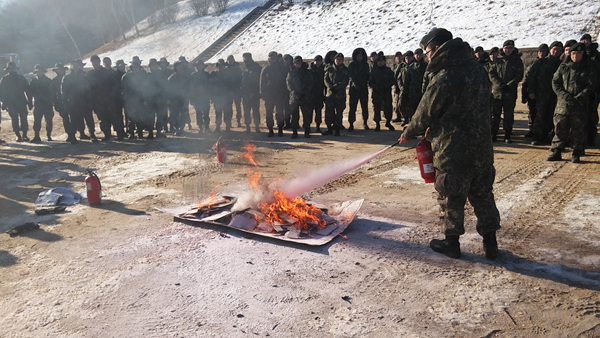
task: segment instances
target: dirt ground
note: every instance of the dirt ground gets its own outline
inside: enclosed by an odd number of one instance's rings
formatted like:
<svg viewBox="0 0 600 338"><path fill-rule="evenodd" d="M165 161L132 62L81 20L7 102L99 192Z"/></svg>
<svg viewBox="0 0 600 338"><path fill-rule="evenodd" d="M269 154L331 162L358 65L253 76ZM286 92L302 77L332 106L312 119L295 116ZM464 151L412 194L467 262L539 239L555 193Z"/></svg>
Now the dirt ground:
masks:
<svg viewBox="0 0 600 338"><path fill-rule="evenodd" d="M246 141L257 145L256 160L263 175L269 179L288 178L350 158L371 154L396 141L401 132L378 132L358 130L338 137L315 135L311 139L283 137L267 138L265 133L245 133L241 127L222 135L228 151L228 162L219 165L211 148L219 134L198 134L195 128L185 136L154 140L67 144L59 116L55 117L54 141L40 144L16 143L5 111L0 137L9 143L0 146L0 232L4 232L26 222L36 222L42 228L13 237L0 233L0 336L9 337L69 336L74 337L217 337L260 336L291 337L600 337L600 149L588 149L582 163L544 161L549 154L548 146L532 146L526 138L526 116L523 105L517 105L515 142L495 144L496 181L495 196L503 220L499 234L500 256L496 261L485 260L471 207L467 211L465 235L460 238L464 257L457 261L429 250L429 240L441 237L433 185L422 183L415 158L414 145L395 147L369 163L304 195L305 199L327 205L350 200L365 199L357 218L341 236L324 246L314 247L268 239L221 227L200 227L174 221L173 217L155 209L196 203L213 191L220 193L239 193L247 189L248 162L239 155ZM85 201L57 215L36 216L33 203L39 192L50 188L71 186L76 191L84 191L85 168L96 169L106 194L100 206L90 207Z"/></svg>

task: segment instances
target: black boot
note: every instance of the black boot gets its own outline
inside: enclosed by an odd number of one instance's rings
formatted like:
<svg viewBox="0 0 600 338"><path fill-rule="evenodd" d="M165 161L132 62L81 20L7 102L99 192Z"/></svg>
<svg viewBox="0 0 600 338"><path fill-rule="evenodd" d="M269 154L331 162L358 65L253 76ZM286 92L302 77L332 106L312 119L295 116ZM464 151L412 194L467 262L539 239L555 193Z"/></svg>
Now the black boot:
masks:
<svg viewBox="0 0 600 338"><path fill-rule="evenodd" d="M283 131L284 127L279 127L278 130L278 137L282 137L283 135Z"/></svg>
<svg viewBox="0 0 600 338"><path fill-rule="evenodd" d="M430 245L431 249L435 251L443 254L449 257L457 259L461 257L460 245L459 240L459 236L446 236L445 240L441 240L435 239L431 240Z"/></svg>
<svg viewBox="0 0 600 338"><path fill-rule="evenodd" d="M581 162L580 157L580 152L576 151L573 151L571 161L573 163L579 163Z"/></svg>
<svg viewBox="0 0 600 338"><path fill-rule="evenodd" d="M269 128L269 131L267 136L269 137L273 137L274 135L274 133L273 128Z"/></svg>
<svg viewBox="0 0 600 338"><path fill-rule="evenodd" d="M309 138L311 137L310 132L310 127L306 127L308 128L305 128L304 135L305 138Z"/></svg>
<svg viewBox="0 0 600 338"><path fill-rule="evenodd" d="M511 133L510 132L506 132L504 138L504 142L507 143L512 143L511 137Z"/></svg>
<svg viewBox="0 0 600 338"><path fill-rule="evenodd" d="M41 139L39 135L39 132L35 132L35 134L34 138L29 142L34 143L41 143Z"/></svg>
<svg viewBox="0 0 600 338"><path fill-rule="evenodd" d="M298 138L297 128L296 130L294 127L292 137L290 138L294 139Z"/></svg>
<svg viewBox="0 0 600 338"><path fill-rule="evenodd" d="M483 236L483 248L485 253L485 257L488 259L493 260L497 258L498 252L498 247L495 233L491 233Z"/></svg>
<svg viewBox="0 0 600 338"><path fill-rule="evenodd" d="M380 127L379 122L376 122L375 132L376 130L377 132L380 131Z"/></svg>
<svg viewBox="0 0 600 338"><path fill-rule="evenodd" d="M390 122L389 120L385 125L390 131L394 131L395 129Z"/></svg>
<svg viewBox="0 0 600 338"><path fill-rule="evenodd" d="M354 128L352 122L347 130L349 131L347 132L350 132L354 131Z"/></svg>
<svg viewBox="0 0 600 338"><path fill-rule="evenodd" d="M334 132L334 136L340 136L340 128L338 127L336 128L335 128Z"/></svg>
<svg viewBox="0 0 600 338"><path fill-rule="evenodd" d="M552 156L551 154L547 159L547 161L562 161L561 152L557 150L553 150Z"/></svg>

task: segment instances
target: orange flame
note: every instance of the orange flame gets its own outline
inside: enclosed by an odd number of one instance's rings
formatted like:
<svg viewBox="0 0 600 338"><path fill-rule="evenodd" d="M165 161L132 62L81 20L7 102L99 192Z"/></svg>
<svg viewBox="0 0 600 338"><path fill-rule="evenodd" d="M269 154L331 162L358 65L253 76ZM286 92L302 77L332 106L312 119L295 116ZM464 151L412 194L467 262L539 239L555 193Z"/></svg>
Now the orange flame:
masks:
<svg viewBox="0 0 600 338"><path fill-rule="evenodd" d="M197 209L205 208L209 209L215 204L221 201L223 198L217 195L214 191L221 184L217 184L214 188L205 199L197 203ZM224 199L225 201L229 201L229 199L225 198Z"/></svg>
<svg viewBox="0 0 600 338"><path fill-rule="evenodd" d="M243 157L248 159L250 163L256 167L258 167L258 164L255 162L254 157L254 153L256 150L256 145L248 143L242 149L246 150L244 151L246 152L242 154Z"/></svg>
<svg viewBox="0 0 600 338"><path fill-rule="evenodd" d="M274 189L273 191L276 201L272 203L259 203L258 206L260 210L265 216L265 221L271 224L276 222L283 223L287 223L289 222L283 219L284 215L295 221L294 226L300 229L306 230L310 230L311 226L316 226L319 230L324 228L326 223L320 216L322 211L314 206L309 205L301 198L295 198L291 199L286 197L284 193Z"/></svg>

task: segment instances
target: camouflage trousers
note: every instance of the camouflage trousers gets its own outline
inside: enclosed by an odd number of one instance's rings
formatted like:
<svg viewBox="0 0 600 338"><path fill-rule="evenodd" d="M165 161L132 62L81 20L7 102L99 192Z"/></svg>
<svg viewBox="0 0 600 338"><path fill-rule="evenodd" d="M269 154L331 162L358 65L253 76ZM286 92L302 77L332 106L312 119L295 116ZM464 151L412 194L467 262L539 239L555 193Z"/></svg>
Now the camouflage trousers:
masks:
<svg viewBox="0 0 600 338"><path fill-rule="evenodd" d="M535 100L536 108L536 115L533 121L533 123L530 129L533 133L535 139L540 141L547 140L554 127L553 123L553 119L554 111L556 106L557 100L556 96L552 96Z"/></svg>
<svg viewBox="0 0 600 338"><path fill-rule="evenodd" d="M551 151L558 151L563 152L568 145L571 141L573 152L580 155L585 149L586 135L586 127L588 120L587 112L584 110L572 110L567 114L555 114L553 119L555 128L555 134L552 140Z"/></svg>
<svg viewBox="0 0 600 338"><path fill-rule="evenodd" d="M495 176L495 168L492 166L465 171L460 171L449 173L436 170L436 174L434 186L438 194L438 202L442 211L442 230L446 236L459 236L464 234L464 210L467 199L473 207L477 219L476 230L482 236L487 234L494 233L500 228L500 216L494 200L493 189L493 184Z"/></svg>

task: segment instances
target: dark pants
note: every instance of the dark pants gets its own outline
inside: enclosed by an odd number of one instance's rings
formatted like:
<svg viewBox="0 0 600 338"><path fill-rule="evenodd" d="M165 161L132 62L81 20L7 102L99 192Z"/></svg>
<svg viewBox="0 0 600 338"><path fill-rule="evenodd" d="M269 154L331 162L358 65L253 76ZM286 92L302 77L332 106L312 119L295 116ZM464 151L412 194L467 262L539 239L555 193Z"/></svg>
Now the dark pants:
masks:
<svg viewBox="0 0 600 338"><path fill-rule="evenodd" d="M232 106L233 102L231 99L218 99L213 101L214 103L215 114L216 120L215 118L216 129L220 131L221 123L224 122L227 129L231 127L233 112Z"/></svg>
<svg viewBox="0 0 600 338"><path fill-rule="evenodd" d="M242 118L243 113L242 112L242 99L241 94L235 94L233 100L233 104L235 105L236 111L236 115L235 115L237 123L239 124Z"/></svg>
<svg viewBox="0 0 600 338"><path fill-rule="evenodd" d="M543 99L537 99L535 103L536 107L536 113L531 130L534 135L534 139L540 141L546 141L549 139L549 135L554 128L553 118L557 100L556 96L551 97Z"/></svg>
<svg viewBox="0 0 600 338"><path fill-rule="evenodd" d="M321 126L320 125L323 121L322 116L322 112L324 105L324 103L323 98L318 98L313 100L313 103L312 108L314 112L314 120L317 127Z"/></svg>
<svg viewBox="0 0 600 338"><path fill-rule="evenodd" d="M381 120L381 112L383 109L385 121L390 122L392 118L392 97L391 93L381 94L373 91L372 98L372 102L374 110L373 120L378 124Z"/></svg>
<svg viewBox="0 0 600 338"><path fill-rule="evenodd" d="M368 111L368 88L365 86L364 88L356 89L350 86L349 93L349 107L348 120L351 125L356 121L356 114L358 103L360 100L363 122L365 124L367 124L369 114Z"/></svg>
<svg viewBox="0 0 600 338"><path fill-rule="evenodd" d="M571 141L573 152L576 154L581 155L585 148L586 136L586 132L585 128L587 120L586 112L582 109L571 109L568 114L558 114L554 115L555 135L552 141L551 150L563 152Z"/></svg>
<svg viewBox="0 0 600 338"><path fill-rule="evenodd" d="M42 119L45 119L46 125L46 131L48 136L50 136L53 128L53 124L52 120L54 116L54 112L53 108L51 104L46 105L42 105L36 104L33 112L34 118L34 123L33 128L37 136L41 129L41 125Z"/></svg>
<svg viewBox="0 0 600 338"><path fill-rule="evenodd" d="M277 122L277 128L283 128L284 124L284 117L283 108L284 100L271 100L269 99L264 101L265 105L266 115L266 123L268 128L271 129L274 127L274 120L273 115L275 112L275 118Z"/></svg>
<svg viewBox="0 0 600 338"><path fill-rule="evenodd" d="M527 99L527 103L529 112L528 117L528 129L529 131L533 131L533 127L537 116L537 100Z"/></svg>
<svg viewBox="0 0 600 338"><path fill-rule="evenodd" d="M28 123L27 118L28 112L26 104L12 105L7 106L9 115L11 119L13 131L17 134L23 131L23 135L26 135L28 130Z"/></svg>
<svg viewBox="0 0 600 338"><path fill-rule="evenodd" d="M599 101L593 98L590 104L586 131L587 135L587 141L589 145L595 145L595 141L597 133L597 127L599 120L598 109Z"/></svg>
<svg viewBox="0 0 600 338"><path fill-rule="evenodd" d="M59 115L61 116L63 122L63 126L65 131L70 138L74 133L74 131L72 131L72 125L70 116L68 112L63 108L63 110L59 111Z"/></svg>
<svg viewBox="0 0 600 338"><path fill-rule="evenodd" d="M171 126L171 131L176 132L183 129L185 125L185 112L184 108L185 102L181 100L171 100L171 103L169 107L170 114L169 118L169 122Z"/></svg>
<svg viewBox="0 0 600 338"><path fill-rule="evenodd" d="M500 228L500 218L498 210L495 203L493 192L493 184L495 176L495 170L493 166L481 168L476 168L466 171L461 170L453 173L447 173L436 170L436 174L434 186L438 194L438 202L442 210L442 228L446 236L459 236L464 234L464 209L467 198L473 207L477 220L476 230L482 236L487 234L494 233Z"/></svg>
<svg viewBox="0 0 600 338"><path fill-rule="evenodd" d="M87 125L89 131L92 136L95 132L95 123L93 117L92 112L88 105L84 103L85 104L74 104L70 106L68 110L69 112L71 122L72 134L74 135L77 130L81 134L85 134L85 126Z"/></svg>
<svg viewBox="0 0 600 338"><path fill-rule="evenodd" d="M210 101L206 100L204 101L199 101L192 104L196 112L196 122L200 130L205 129L203 130L209 131L210 119L209 115L210 109Z"/></svg>
<svg viewBox="0 0 600 338"><path fill-rule="evenodd" d="M342 125L343 113L346 106L346 96L340 97L335 96L331 96L326 98L325 109L325 122L328 128L334 130L340 130Z"/></svg>
<svg viewBox="0 0 600 338"><path fill-rule="evenodd" d="M499 99L494 98L492 106L492 135L497 135L499 130L500 120L503 112L503 128L506 134L511 134L512 132L514 121L514 111L516 104L516 98L509 95L506 95Z"/></svg>
<svg viewBox="0 0 600 338"><path fill-rule="evenodd" d="M251 97L247 96L243 98L244 121L246 126L249 127L254 120L255 127L258 128L260 127L260 113L259 109L260 105L260 99L256 96Z"/></svg>

